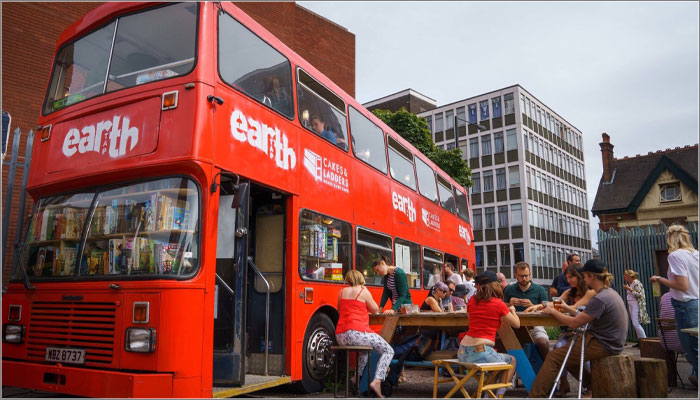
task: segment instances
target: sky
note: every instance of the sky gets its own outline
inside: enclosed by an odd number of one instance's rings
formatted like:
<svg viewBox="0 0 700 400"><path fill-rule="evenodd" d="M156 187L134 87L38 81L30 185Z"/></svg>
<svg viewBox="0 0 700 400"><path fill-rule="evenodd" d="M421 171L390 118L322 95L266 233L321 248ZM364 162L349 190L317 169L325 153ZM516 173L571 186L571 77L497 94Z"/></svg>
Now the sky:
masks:
<svg viewBox="0 0 700 400"><path fill-rule="evenodd" d="M356 99L363 103L410 88L436 100L439 106L518 83L583 133L589 210L592 205L602 172L602 164L599 144L603 132L610 134L616 158L698 143L699 2L332 2L318 1L298 4L344 27L355 35L356 59ZM597 218L591 215L591 237L597 248Z"/></svg>

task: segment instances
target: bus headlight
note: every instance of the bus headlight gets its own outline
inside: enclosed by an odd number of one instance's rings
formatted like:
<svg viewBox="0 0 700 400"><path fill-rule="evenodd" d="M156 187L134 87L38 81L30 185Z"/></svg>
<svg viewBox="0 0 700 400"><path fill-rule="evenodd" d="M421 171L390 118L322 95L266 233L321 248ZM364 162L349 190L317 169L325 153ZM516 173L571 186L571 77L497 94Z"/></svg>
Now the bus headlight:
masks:
<svg viewBox="0 0 700 400"><path fill-rule="evenodd" d="M3 327L3 342L14 343L22 343L24 335L24 326L20 325L6 324Z"/></svg>
<svg viewBox="0 0 700 400"><path fill-rule="evenodd" d="M132 328L127 328L125 336L125 350L131 352L149 353L154 352L156 343L156 330L153 328L142 328L130 327Z"/></svg>

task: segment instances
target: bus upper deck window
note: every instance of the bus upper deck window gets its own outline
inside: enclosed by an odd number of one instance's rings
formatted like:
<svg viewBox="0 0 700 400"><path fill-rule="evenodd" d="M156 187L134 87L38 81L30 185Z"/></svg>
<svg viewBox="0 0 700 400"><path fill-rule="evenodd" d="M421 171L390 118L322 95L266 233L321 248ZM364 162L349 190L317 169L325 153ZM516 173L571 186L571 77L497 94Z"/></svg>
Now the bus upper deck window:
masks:
<svg viewBox="0 0 700 400"><path fill-rule="evenodd" d="M259 102L289 118L294 117L292 91L291 64L286 57L229 15L222 11L219 15L218 58L218 67L221 78L228 84Z"/></svg>

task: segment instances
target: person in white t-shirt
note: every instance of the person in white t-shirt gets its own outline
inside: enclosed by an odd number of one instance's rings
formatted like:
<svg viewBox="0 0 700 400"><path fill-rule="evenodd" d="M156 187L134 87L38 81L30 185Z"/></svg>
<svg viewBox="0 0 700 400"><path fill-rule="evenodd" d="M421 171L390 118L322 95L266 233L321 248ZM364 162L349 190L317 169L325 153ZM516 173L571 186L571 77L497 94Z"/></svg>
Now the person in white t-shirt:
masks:
<svg viewBox="0 0 700 400"><path fill-rule="evenodd" d="M475 274L473 270L469 268L465 268L462 272L464 279L463 283L467 290L465 297L467 303L472 295L476 293L476 290L474 278Z"/></svg>
<svg viewBox="0 0 700 400"><path fill-rule="evenodd" d="M453 264L450 262L445 262L444 264L444 268L445 276L447 281L451 281L455 283L455 285L461 284L463 283L461 278L460 275L455 272L455 268Z"/></svg>
<svg viewBox="0 0 700 400"><path fill-rule="evenodd" d="M686 358L693 368L689 380L697 387L698 343L697 338L681 331L683 328L698 327L698 304L699 254L693 245L688 230L680 225L674 224L667 229L668 259L668 279L654 275L649 279L653 282L658 282L670 288L678 336L684 351Z"/></svg>

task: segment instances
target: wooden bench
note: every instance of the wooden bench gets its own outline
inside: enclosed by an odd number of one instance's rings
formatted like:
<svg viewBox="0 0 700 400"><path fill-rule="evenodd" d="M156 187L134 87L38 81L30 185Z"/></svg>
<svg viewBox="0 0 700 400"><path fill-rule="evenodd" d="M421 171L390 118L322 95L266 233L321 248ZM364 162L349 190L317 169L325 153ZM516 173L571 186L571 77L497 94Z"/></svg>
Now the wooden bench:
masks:
<svg viewBox="0 0 700 400"><path fill-rule="evenodd" d="M454 382L454 387L447 394L444 398L451 398L459 389L465 398L481 398L483 390L494 398L498 398L492 389L505 388L511 388L513 384L502 382L492 383L495 379L499 372L513 369L512 365L503 362L493 363L468 363L462 362L457 359L443 359L431 361L434 365L433 394L433 398L437 398L437 388L439 383ZM477 389L471 397L464 386L471 378L477 379L478 384ZM439 368L443 368L449 372L450 378L439 378ZM453 366L458 367L459 374L454 371ZM488 377L484 377L488 372L492 372ZM464 374L465 369L468 373Z"/></svg>

